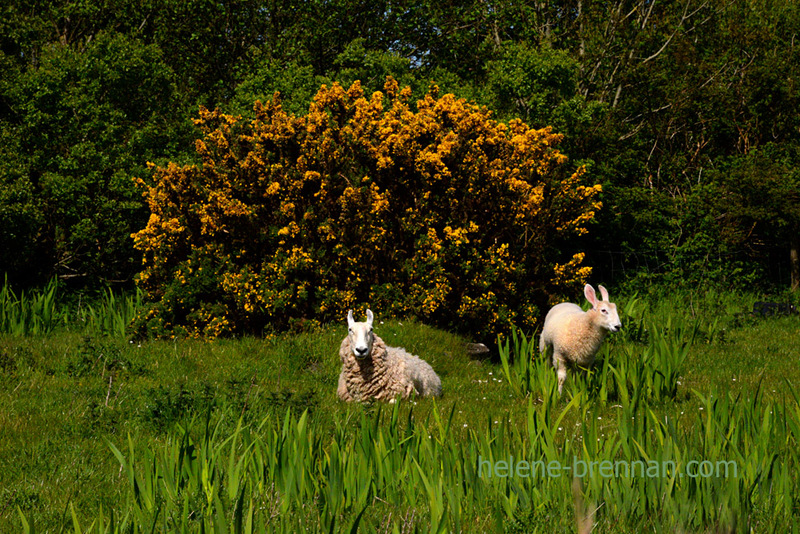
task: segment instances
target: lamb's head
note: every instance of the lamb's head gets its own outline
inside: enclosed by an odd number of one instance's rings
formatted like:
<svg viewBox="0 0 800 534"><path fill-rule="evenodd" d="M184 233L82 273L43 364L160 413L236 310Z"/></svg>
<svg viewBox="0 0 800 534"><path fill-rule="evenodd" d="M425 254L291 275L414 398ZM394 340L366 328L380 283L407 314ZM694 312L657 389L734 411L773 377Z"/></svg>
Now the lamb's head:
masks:
<svg viewBox="0 0 800 534"><path fill-rule="evenodd" d="M593 305L593 311L596 312L594 320L595 324L611 332L618 332L622 326L617 310L616 304L609 301L608 291L602 286L598 286L600 290L602 300L598 300L594 289L591 285L586 284L584 290L585 297Z"/></svg>
<svg viewBox="0 0 800 534"><path fill-rule="evenodd" d="M374 340L373 328L372 327L374 317L371 310L367 309L367 322L355 322L353 316L353 311L349 310L347 318L349 331L348 334L353 354L359 360L367 357L371 354Z"/></svg>

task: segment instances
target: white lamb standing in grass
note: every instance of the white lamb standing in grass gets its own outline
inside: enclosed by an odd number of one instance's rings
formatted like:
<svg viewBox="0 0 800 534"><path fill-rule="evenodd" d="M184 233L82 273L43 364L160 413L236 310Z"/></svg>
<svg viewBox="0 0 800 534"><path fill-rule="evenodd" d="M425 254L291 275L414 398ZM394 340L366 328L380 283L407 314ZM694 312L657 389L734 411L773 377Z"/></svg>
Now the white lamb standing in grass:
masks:
<svg viewBox="0 0 800 534"><path fill-rule="evenodd" d="M567 374L567 367L588 367L593 364L596 355L608 331L616 332L622 327L615 304L609 301L608 292L603 286L599 286L602 300L597 299L594 288L587 283L584 288L584 295L593 308L585 312L576 303L560 303L551 308L546 317L540 339L539 352L544 352L549 345L553 348L552 364L556 368L558 379L558 392L561 393Z"/></svg>
<svg viewBox="0 0 800 534"><path fill-rule="evenodd" d="M345 401L388 400L393 403L398 395L407 399L411 394L441 396L441 382L431 366L425 361L401 348L387 346L382 339L373 333L373 313L367 309L367 322L354 322L352 309L347 316L349 330L348 334L342 341L339 352L342 363L342 370L339 378L338 389L338 397Z"/></svg>

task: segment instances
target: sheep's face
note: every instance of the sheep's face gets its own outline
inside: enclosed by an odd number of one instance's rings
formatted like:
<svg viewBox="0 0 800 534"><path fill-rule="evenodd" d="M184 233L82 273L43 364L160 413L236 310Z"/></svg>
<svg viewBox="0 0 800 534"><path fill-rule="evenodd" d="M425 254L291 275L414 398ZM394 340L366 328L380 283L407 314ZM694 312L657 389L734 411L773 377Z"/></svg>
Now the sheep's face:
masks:
<svg viewBox="0 0 800 534"><path fill-rule="evenodd" d="M371 311L367 310L367 322L354 322L352 309L348 314L348 326L349 330L348 334L353 353L356 358L360 360L368 357L371 353L374 339L373 328L373 315Z"/></svg>
<svg viewBox="0 0 800 534"><path fill-rule="evenodd" d="M604 301L603 300L597 308L601 317L603 327L611 332L618 332L622 326L618 314L616 304Z"/></svg>
<svg viewBox="0 0 800 534"><path fill-rule="evenodd" d="M596 325L599 321L600 326L611 332L616 332L620 330L622 326L615 303L610 302L607 290L603 286L599 286L602 300L598 299L591 285L587 284L584 289L585 295L587 299L592 305L593 309L597 311Z"/></svg>

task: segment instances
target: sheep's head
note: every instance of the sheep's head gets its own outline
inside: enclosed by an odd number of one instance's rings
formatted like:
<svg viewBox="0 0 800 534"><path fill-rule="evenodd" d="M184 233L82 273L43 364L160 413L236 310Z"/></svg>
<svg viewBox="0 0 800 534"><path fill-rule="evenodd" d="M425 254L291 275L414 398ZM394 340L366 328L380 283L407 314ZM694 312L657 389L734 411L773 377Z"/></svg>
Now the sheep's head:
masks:
<svg viewBox="0 0 800 534"><path fill-rule="evenodd" d="M609 301L608 291L602 286L598 286L600 290L602 300L598 300L594 289L590 284L585 284L584 293L587 299L592 305L597 314L596 324L612 332L616 332L620 330L622 326L617 310L616 304Z"/></svg>
<svg viewBox="0 0 800 534"><path fill-rule="evenodd" d="M348 326L349 330L348 335L354 356L358 359L363 359L371 355L374 338L373 330L372 326L374 317L371 310L367 309L367 322L355 322L353 316L353 310L348 311Z"/></svg>

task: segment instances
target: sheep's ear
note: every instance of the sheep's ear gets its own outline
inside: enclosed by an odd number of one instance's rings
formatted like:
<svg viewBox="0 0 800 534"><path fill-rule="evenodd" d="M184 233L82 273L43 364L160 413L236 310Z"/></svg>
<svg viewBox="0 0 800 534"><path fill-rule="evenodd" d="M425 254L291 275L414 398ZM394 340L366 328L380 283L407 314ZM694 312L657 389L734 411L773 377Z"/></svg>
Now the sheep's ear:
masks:
<svg viewBox="0 0 800 534"><path fill-rule="evenodd" d="M367 325L370 327L372 327L374 316L370 309L367 309Z"/></svg>
<svg viewBox="0 0 800 534"><path fill-rule="evenodd" d="M352 326L352 325L355 321L354 322L353 311L354 310L350 309L347 316L348 326Z"/></svg>
<svg viewBox="0 0 800 534"><path fill-rule="evenodd" d="M587 301L591 303L593 307L597 307L598 303L594 288L590 284L586 284L584 288L584 294L587 300Z"/></svg>
<svg viewBox="0 0 800 534"><path fill-rule="evenodd" d="M599 285L598 287L600 291L601 297L603 301L610 302L608 292L602 285Z"/></svg>

